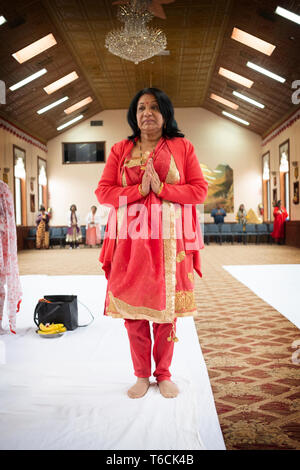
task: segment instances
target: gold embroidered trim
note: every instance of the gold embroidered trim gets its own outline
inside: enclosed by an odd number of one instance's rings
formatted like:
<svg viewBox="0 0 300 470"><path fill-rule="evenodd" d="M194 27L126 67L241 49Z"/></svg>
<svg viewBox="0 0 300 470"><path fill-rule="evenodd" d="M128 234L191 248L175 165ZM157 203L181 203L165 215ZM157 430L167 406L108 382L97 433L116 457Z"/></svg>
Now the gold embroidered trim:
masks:
<svg viewBox="0 0 300 470"><path fill-rule="evenodd" d="M161 192L164 186L164 184L162 181L158 192L157 193L158 196Z"/></svg>
<svg viewBox="0 0 300 470"><path fill-rule="evenodd" d="M133 306L113 296L112 292L110 291L108 292L109 300L109 304L106 311L106 314L115 318L141 319L145 319L149 321L159 322L166 323L170 323L173 321L173 317L168 317L165 310L162 311L142 306Z"/></svg>
<svg viewBox="0 0 300 470"><path fill-rule="evenodd" d="M194 282L194 273L192 272L188 272L187 275L188 279L192 282Z"/></svg>
<svg viewBox="0 0 300 470"><path fill-rule="evenodd" d="M165 281L166 309L166 314L168 318L175 318L175 297L176 275L176 237L175 214L175 205L171 202L163 200L162 203L162 231L164 250Z"/></svg>
<svg viewBox="0 0 300 470"><path fill-rule="evenodd" d="M115 319L122 319L143 320L152 321L155 323L160 323L158 324L165 323L172 323L173 319L168 320L163 320L156 318L155 319L151 318L146 315L140 315L136 316L127 314L126 315L116 314L108 312L107 311L107 315ZM188 312L176 312L176 316L174 317L180 317L194 316L198 313L196 309Z"/></svg>
<svg viewBox="0 0 300 470"><path fill-rule="evenodd" d="M116 240L118 244L119 239L119 235L123 224L124 218L126 215L127 211L127 207L126 206L122 206L117 209L117 238Z"/></svg>
<svg viewBox="0 0 300 470"><path fill-rule="evenodd" d="M177 254L176 258L176 262L182 262L184 259L186 255L185 251L181 251Z"/></svg>
<svg viewBox="0 0 300 470"><path fill-rule="evenodd" d="M125 187L127 186L127 184L125 172L123 167L122 174L122 186Z"/></svg>
<svg viewBox="0 0 300 470"><path fill-rule="evenodd" d="M177 168L176 163L172 154L171 155L170 164L168 174L167 174L165 182L169 184L175 184L179 182L180 180L180 174Z"/></svg>
<svg viewBox="0 0 300 470"><path fill-rule="evenodd" d="M194 292L195 291L177 291L175 297L175 309L176 313L182 312L193 311L197 309L195 301Z"/></svg>
<svg viewBox="0 0 300 470"><path fill-rule="evenodd" d="M125 161L124 166L124 167L126 166L127 168L131 168L136 166L140 166L140 157L134 157L129 160Z"/></svg>
<svg viewBox="0 0 300 470"><path fill-rule="evenodd" d="M170 323L178 316L190 316L197 313L197 308L195 303L194 292L192 291L177 291L175 294L175 313L170 317L167 315L165 310L161 311L145 307L139 307L130 305L123 301L113 296L110 290L108 293L109 299L109 304L107 308L106 314L114 318L143 319L160 323Z"/></svg>

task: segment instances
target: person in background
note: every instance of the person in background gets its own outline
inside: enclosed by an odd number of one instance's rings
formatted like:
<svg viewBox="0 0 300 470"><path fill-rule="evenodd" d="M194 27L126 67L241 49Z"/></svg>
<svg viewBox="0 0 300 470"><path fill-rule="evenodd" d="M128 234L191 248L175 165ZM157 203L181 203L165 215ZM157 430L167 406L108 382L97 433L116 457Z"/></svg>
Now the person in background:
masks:
<svg viewBox="0 0 300 470"><path fill-rule="evenodd" d="M225 210L222 207L220 203L217 203L216 208L212 210L211 215L214 219L215 224L220 224L224 223L224 219L226 216L227 215Z"/></svg>
<svg viewBox="0 0 300 470"><path fill-rule="evenodd" d="M239 207L236 217L237 220L239 224L246 225L247 221L247 212L246 212L244 204L241 204Z"/></svg>
<svg viewBox="0 0 300 470"><path fill-rule="evenodd" d="M13 198L8 186L2 181L0 181L0 268L1 266L0 275L0 334L6 333L2 326L2 322L4 310L5 298L6 300L6 309L9 322L9 328L12 333L16 334L16 314L19 310L22 296L22 292L19 274L17 251L17 241Z"/></svg>
<svg viewBox="0 0 300 470"><path fill-rule="evenodd" d="M50 218L46 211L44 206L40 206L40 212L37 217L36 220L36 227L37 225L36 234L36 248L39 249L43 248L48 249L49 247L49 220Z"/></svg>
<svg viewBox="0 0 300 470"><path fill-rule="evenodd" d="M70 243L70 249L75 248L79 248L79 244L82 240L82 236L80 228L80 218L78 213L77 212L77 208L75 204L71 204L70 211L68 217L68 228L66 238L66 243Z"/></svg>
<svg viewBox="0 0 300 470"><path fill-rule="evenodd" d="M86 221L86 245L90 246L90 247L98 245L100 245L101 240L100 229L100 219L98 215L96 214L97 210L97 207L93 205L91 208L91 210L88 215Z"/></svg>
<svg viewBox="0 0 300 470"><path fill-rule="evenodd" d="M100 205L99 211L100 219L101 237L101 243L103 243L105 234L106 227L110 210L110 208L104 205Z"/></svg>
<svg viewBox="0 0 300 470"><path fill-rule="evenodd" d="M284 243L285 230L284 229L285 221L288 217L288 215L287 211L282 205L280 199L275 206L273 211L274 219L273 231L271 235L279 245Z"/></svg>

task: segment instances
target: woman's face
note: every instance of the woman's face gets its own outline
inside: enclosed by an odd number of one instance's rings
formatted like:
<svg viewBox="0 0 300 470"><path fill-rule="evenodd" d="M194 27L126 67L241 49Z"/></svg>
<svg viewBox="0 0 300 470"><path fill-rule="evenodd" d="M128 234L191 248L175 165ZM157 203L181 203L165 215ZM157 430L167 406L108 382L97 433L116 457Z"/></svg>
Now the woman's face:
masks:
<svg viewBox="0 0 300 470"><path fill-rule="evenodd" d="M137 121L138 126L141 132L162 132L164 121L163 117L160 111L158 103L154 95L146 94L141 96L138 102L137 107L137 111L136 115Z"/></svg>

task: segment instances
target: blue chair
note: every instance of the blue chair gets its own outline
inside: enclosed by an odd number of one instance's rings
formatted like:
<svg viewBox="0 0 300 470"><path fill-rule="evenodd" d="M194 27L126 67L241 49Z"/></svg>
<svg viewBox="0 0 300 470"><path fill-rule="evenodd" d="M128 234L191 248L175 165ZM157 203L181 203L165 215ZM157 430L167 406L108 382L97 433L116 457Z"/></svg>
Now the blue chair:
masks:
<svg viewBox="0 0 300 470"><path fill-rule="evenodd" d="M68 227L63 227L61 228L62 234L62 246L65 247L66 245L66 237L67 235Z"/></svg>
<svg viewBox="0 0 300 470"><path fill-rule="evenodd" d="M81 226L80 229L81 229L82 237L82 242L85 243L86 237L86 226Z"/></svg>
<svg viewBox="0 0 300 470"><path fill-rule="evenodd" d="M260 238L263 237L268 238L268 228L266 223L261 223L263 224L256 224L257 236L257 242L259 242Z"/></svg>
<svg viewBox="0 0 300 470"><path fill-rule="evenodd" d="M26 239L30 240L32 240L30 239L35 240L36 236L36 227L31 227L29 230L28 234L26 238Z"/></svg>
<svg viewBox="0 0 300 470"><path fill-rule="evenodd" d="M273 243L273 236L272 238L271 234L273 231L273 223L269 223L267 224L268 230L268 239L269 243L273 244L271 243Z"/></svg>
<svg viewBox="0 0 300 470"><path fill-rule="evenodd" d="M59 244L60 246L61 247L62 247L63 239L63 235L62 228L60 227L50 227L50 246L53 247L53 245Z"/></svg>
<svg viewBox="0 0 300 470"><path fill-rule="evenodd" d="M27 236L25 239L26 248L29 248L30 244L31 246L33 245L29 243L27 243L32 241L35 242L36 238L36 227L30 227Z"/></svg>
<svg viewBox="0 0 300 470"><path fill-rule="evenodd" d="M256 225L254 224L246 224L245 229L245 242L247 245L248 239L248 237L253 236L255 236L255 241L256 239L257 233L256 229Z"/></svg>
<svg viewBox="0 0 300 470"><path fill-rule="evenodd" d="M239 242L241 242L245 243L245 233L243 224L232 224L232 235L234 240L234 237L237 237Z"/></svg>
<svg viewBox="0 0 300 470"><path fill-rule="evenodd" d="M230 239L232 244L234 244L233 243L232 224L220 224L220 242L222 245L223 240Z"/></svg>
<svg viewBox="0 0 300 470"><path fill-rule="evenodd" d="M221 239L220 235L220 231L219 226L221 224L217 224L211 223L213 224L207 223L209 224L204 224L204 239L206 238L208 246L210 242L210 237L213 236L216 240L217 238L219 239L219 243L221 243L220 239Z"/></svg>

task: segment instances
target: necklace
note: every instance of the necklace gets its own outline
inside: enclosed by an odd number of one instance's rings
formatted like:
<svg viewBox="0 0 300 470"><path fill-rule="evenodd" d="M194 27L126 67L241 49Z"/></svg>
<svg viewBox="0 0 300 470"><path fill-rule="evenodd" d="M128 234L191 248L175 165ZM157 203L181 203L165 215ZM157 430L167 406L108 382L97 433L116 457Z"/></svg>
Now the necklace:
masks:
<svg viewBox="0 0 300 470"><path fill-rule="evenodd" d="M141 141L139 141L140 157L140 166L141 170L145 170L145 165L150 155L153 153L153 158L154 156L155 147L153 147L152 151L147 151L143 154L142 150Z"/></svg>

